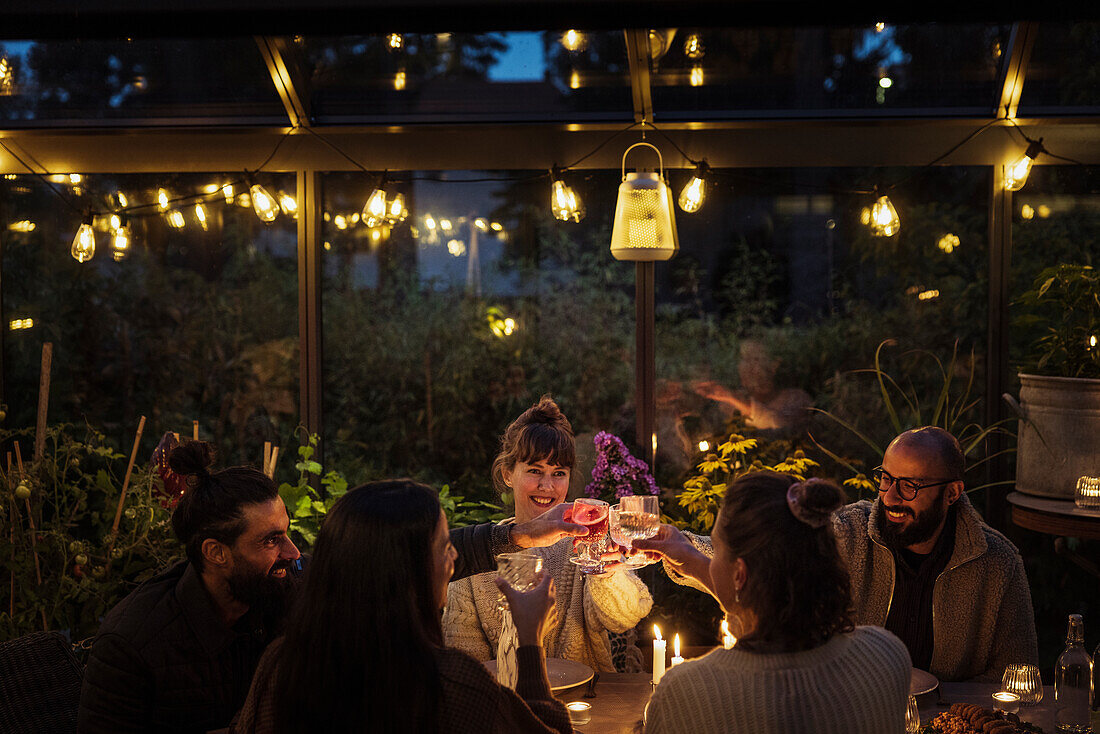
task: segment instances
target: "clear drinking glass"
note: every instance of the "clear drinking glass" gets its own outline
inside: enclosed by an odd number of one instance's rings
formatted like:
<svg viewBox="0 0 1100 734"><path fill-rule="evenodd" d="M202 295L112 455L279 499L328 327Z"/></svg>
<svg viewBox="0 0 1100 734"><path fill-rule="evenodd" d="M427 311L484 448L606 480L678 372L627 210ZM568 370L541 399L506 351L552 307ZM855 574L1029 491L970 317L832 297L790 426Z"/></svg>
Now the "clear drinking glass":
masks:
<svg viewBox="0 0 1100 734"><path fill-rule="evenodd" d="M534 587L539 581L543 566L543 557L537 553L529 550L512 553L499 554L496 558L498 575L517 591L526 591ZM506 600L502 593L498 593L498 612L506 609Z"/></svg>
<svg viewBox="0 0 1100 734"><path fill-rule="evenodd" d="M1033 705L1039 703L1043 697L1043 687L1039 669L1035 666L1023 664L1010 664L1006 667L1002 682L1002 690L1013 692L1019 695L1021 705Z"/></svg>
<svg viewBox="0 0 1100 734"><path fill-rule="evenodd" d="M632 537L624 533L621 523L621 505L614 505L609 508L609 533L612 540L628 551L632 548L633 541ZM624 553L623 565L630 569L642 568L656 562L648 558L644 554L628 555Z"/></svg>
<svg viewBox="0 0 1100 734"><path fill-rule="evenodd" d="M586 498L579 498L573 502L571 518L573 522L587 527L589 531L587 536L575 538L576 556L569 559L580 567L583 573L603 573L605 565L601 557L607 550L609 505L604 501Z"/></svg>
<svg viewBox="0 0 1100 734"><path fill-rule="evenodd" d="M658 533L660 521L660 514L658 497L654 495L630 495L620 498L620 524L624 535L634 540L651 538Z"/></svg>
<svg viewBox="0 0 1100 734"><path fill-rule="evenodd" d="M920 716L917 701L914 696L909 696L908 699L906 713L906 730L907 734L917 734L920 729Z"/></svg>

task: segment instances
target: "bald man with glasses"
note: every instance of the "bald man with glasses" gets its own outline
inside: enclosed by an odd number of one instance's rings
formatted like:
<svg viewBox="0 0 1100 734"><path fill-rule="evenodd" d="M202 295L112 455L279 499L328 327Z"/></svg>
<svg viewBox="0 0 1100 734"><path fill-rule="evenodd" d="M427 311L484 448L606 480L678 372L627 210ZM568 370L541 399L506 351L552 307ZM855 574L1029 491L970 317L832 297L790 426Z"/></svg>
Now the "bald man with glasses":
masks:
<svg viewBox="0 0 1100 734"><path fill-rule="evenodd" d="M840 549L849 566L856 624L881 625L898 636L908 647L914 666L930 672L942 681L979 680L999 681L1007 663L1039 663L1031 597L1021 557L1011 541L983 521L964 493L964 458L957 439L941 428L926 427L904 432L892 441L875 473L879 498L846 506L834 515L834 529Z"/></svg>

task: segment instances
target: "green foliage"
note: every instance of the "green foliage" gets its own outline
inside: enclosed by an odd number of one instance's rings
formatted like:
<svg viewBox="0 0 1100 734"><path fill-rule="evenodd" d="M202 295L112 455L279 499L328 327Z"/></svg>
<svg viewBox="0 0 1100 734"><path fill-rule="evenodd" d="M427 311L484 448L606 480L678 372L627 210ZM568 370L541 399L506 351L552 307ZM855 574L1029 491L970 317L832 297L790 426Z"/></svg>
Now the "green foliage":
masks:
<svg viewBox="0 0 1100 734"><path fill-rule="evenodd" d="M283 483L278 487L279 494L286 506L290 521L290 533L293 540L305 548L312 547L324 518L335 502L347 492L348 483L338 471L332 470L325 472L321 464L313 459L319 438L316 434L310 434L306 443L298 448L299 460L294 466L299 473L296 484ZM315 476L319 479L319 483L324 489L324 497L309 484Z"/></svg>
<svg viewBox="0 0 1100 734"><path fill-rule="evenodd" d="M169 507L159 477L147 466L134 466L116 534L112 530L128 459L107 441L102 433L88 426L82 431L68 424L48 428L43 456L35 462L30 455L32 442L29 430L0 432L0 441L10 447L18 440L23 451L24 471L13 461L3 467L0 483L0 559L0 588L10 592L10 601L0 607L0 639L7 639L45 628L68 630L74 640L93 635L103 614L140 583L182 556L182 549L171 532ZM29 498L21 499L20 485L30 489Z"/></svg>
<svg viewBox="0 0 1100 734"><path fill-rule="evenodd" d="M1069 377L1100 378L1100 272L1087 265L1060 264L1045 269L1038 275L1030 289L1022 294L1014 304L1029 309L1015 318L1016 325L1026 329L1037 327L1044 333L1034 341L1024 369L1042 375Z"/></svg>
<svg viewBox="0 0 1100 734"><path fill-rule="evenodd" d="M464 496L451 493L451 488L449 484L444 484L439 491L439 498L450 527L460 527L489 522L497 522L504 519L506 515L502 507L488 502L477 500L467 500Z"/></svg>
<svg viewBox="0 0 1100 734"><path fill-rule="evenodd" d="M770 445L757 438L749 438L735 432L729 436L728 440L719 445L716 453L708 453L697 468L698 472L684 482L683 489L676 497L678 504L688 513L685 519L669 518L677 527L701 534L709 534L716 518L729 483L746 474L757 471L769 470L792 475L804 480L807 471L819 465L801 450L781 451L782 458L769 460L777 449L790 448L781 442Z"/></svg>

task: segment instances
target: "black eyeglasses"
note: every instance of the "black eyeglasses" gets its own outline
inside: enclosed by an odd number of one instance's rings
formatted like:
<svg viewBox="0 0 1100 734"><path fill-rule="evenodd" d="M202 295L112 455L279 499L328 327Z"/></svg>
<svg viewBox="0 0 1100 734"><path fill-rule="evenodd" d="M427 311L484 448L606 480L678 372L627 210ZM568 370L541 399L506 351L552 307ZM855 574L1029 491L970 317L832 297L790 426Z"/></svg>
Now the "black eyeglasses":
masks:
<svg viewBox="0 0 1100 734"><path fill-rule="evenodd" d="M895 477L884 470L881 465L872 470L872 477L879 487L878 492L883 493L888 491L892 485L896 486L899 495L906 501L911 501L915 499L919 491L933 487L945 485L957 480L952 479L922 484L915 479L903 477Z"/></svg>

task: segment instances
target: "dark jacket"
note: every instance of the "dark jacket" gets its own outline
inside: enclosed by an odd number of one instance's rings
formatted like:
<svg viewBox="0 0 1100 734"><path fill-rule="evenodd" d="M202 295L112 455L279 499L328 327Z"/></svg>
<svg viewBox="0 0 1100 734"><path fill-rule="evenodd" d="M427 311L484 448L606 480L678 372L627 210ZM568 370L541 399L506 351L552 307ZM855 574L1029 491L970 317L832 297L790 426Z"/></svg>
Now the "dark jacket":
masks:
<svg viewBox="0 0 1100 734"><path fill-rule="evenodd" d="M107 614L91 649L82 689L77 730L85 734L139 732L202 732L227 726L246 697L254 670L268 643L281 632L281 619L265 618L251 610L231 628L226 627L193 566L183 561L139 587Z"/></svg>

